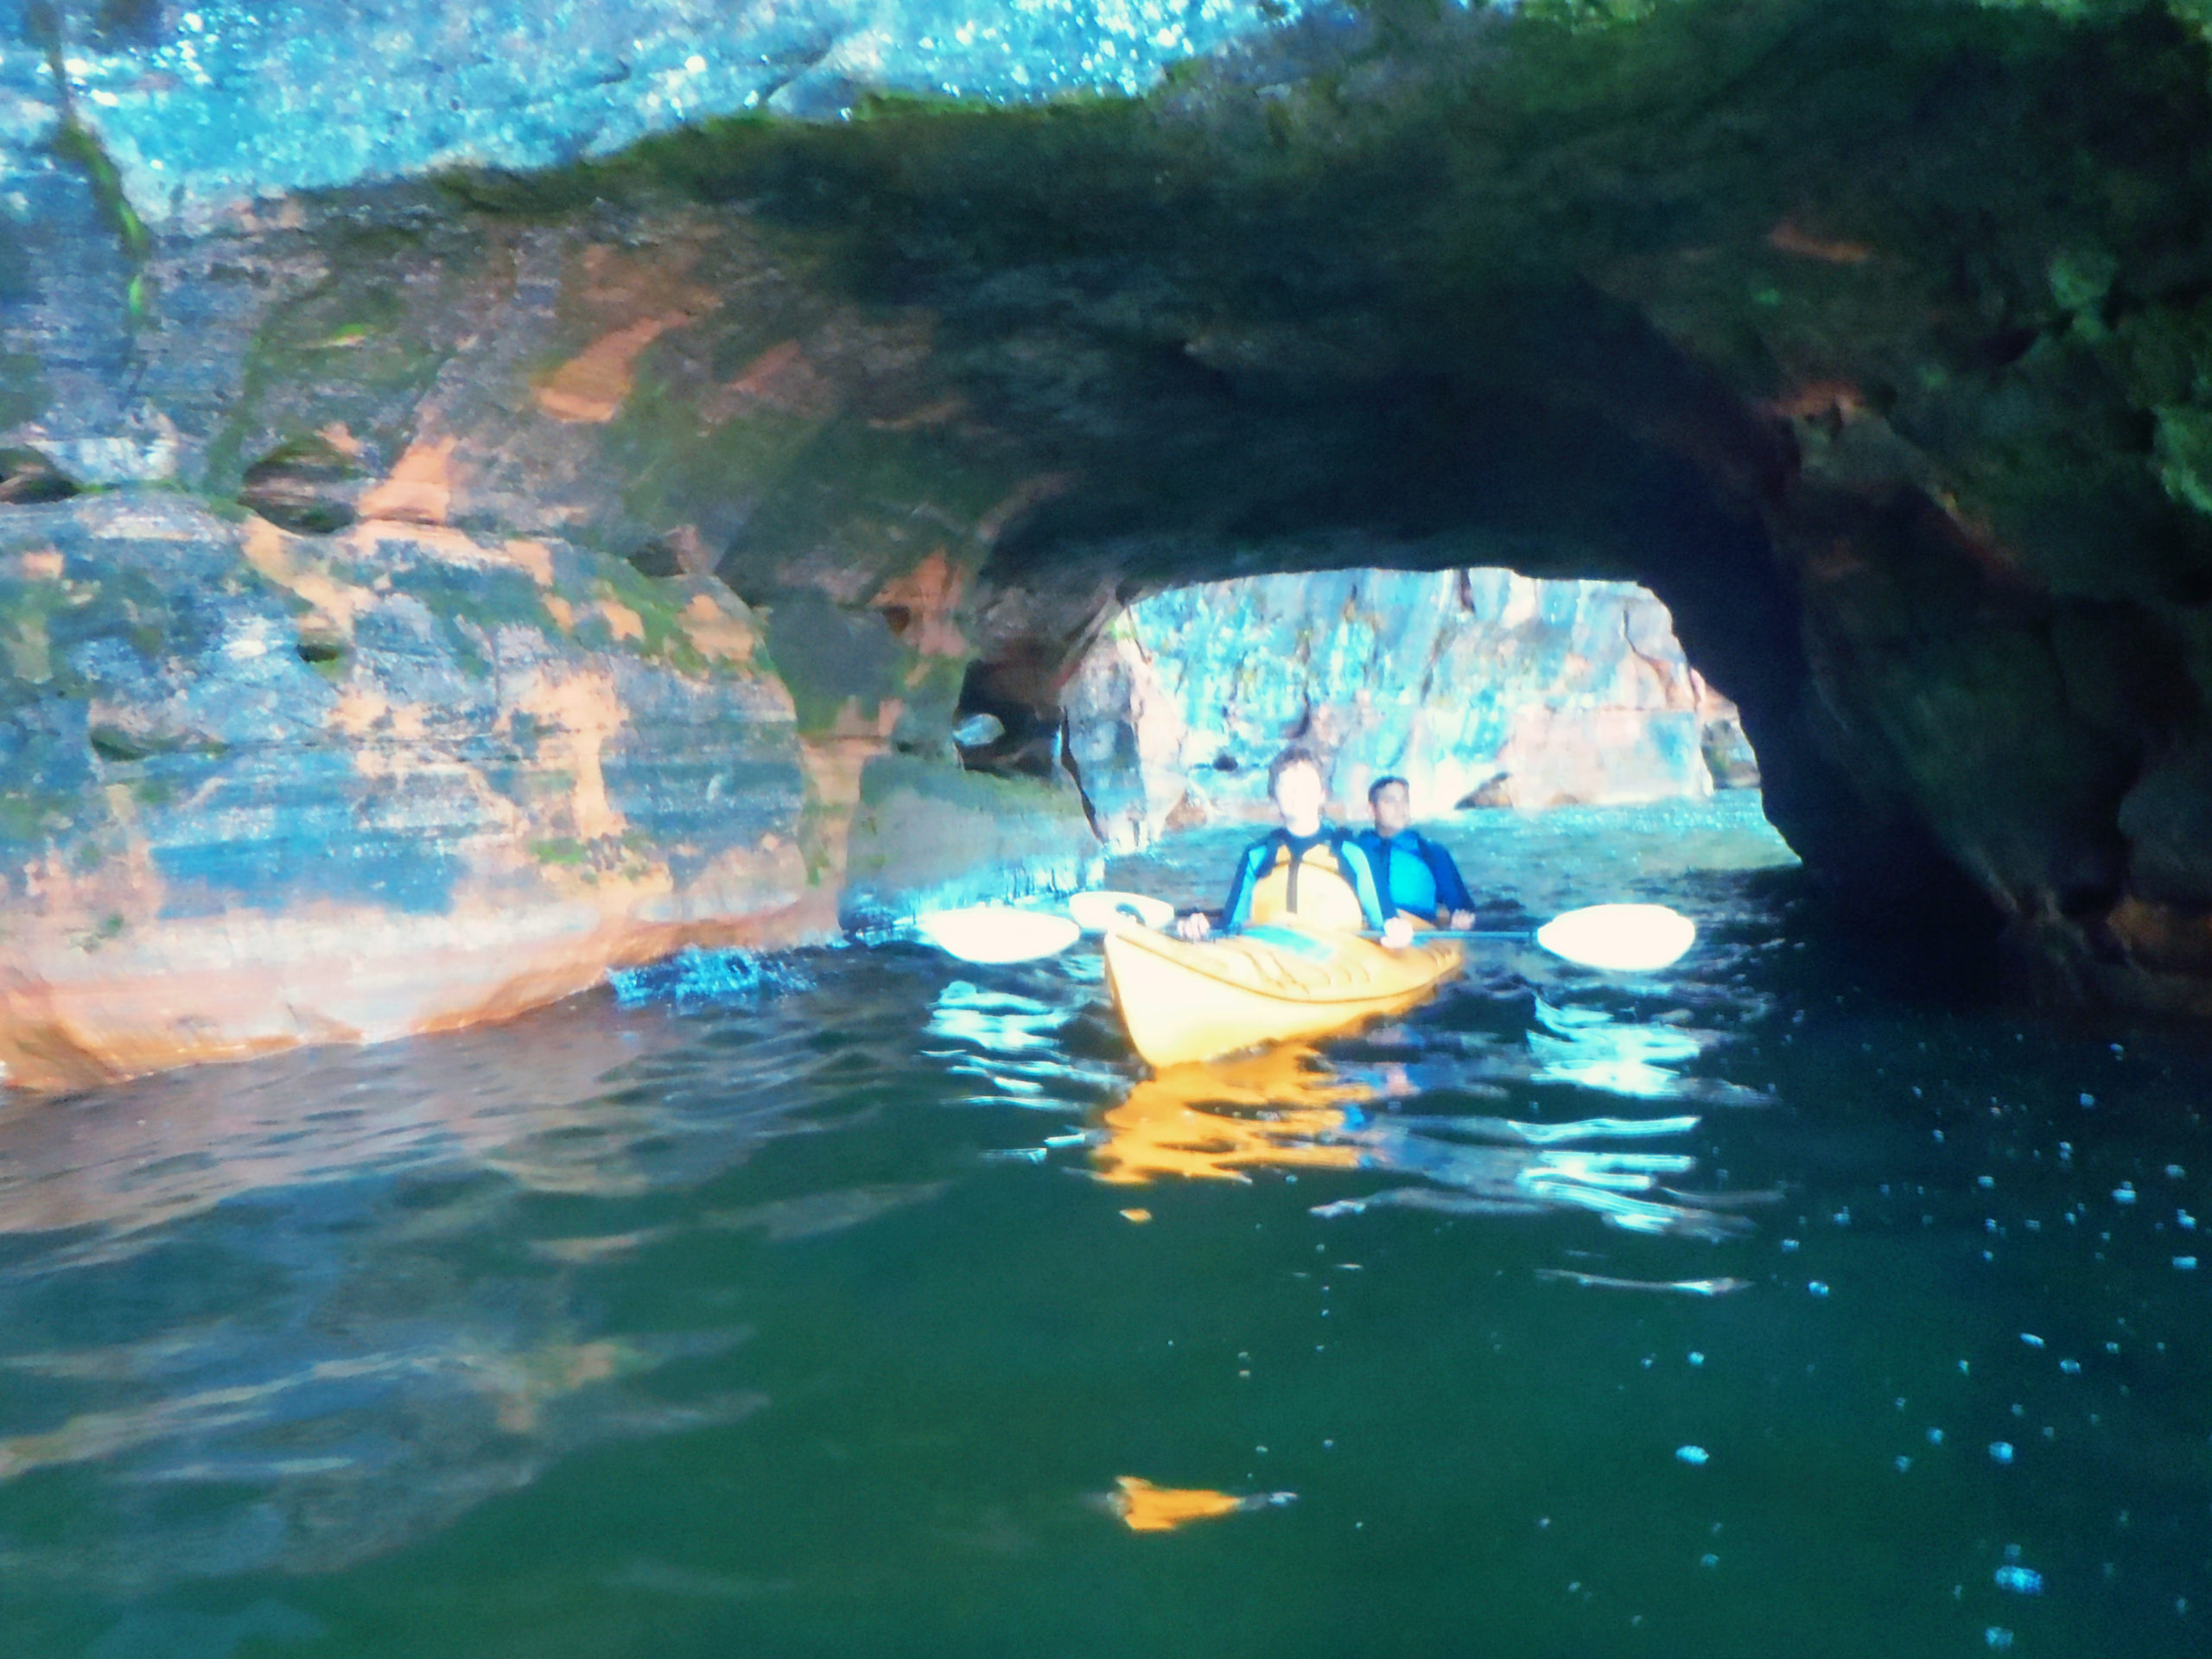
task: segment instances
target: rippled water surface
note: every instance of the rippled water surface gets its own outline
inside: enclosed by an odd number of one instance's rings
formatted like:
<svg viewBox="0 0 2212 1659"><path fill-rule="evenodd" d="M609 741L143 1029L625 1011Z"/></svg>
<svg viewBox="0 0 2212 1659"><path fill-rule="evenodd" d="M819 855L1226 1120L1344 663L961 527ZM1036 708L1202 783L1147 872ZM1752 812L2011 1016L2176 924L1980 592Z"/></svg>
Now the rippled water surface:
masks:
<svg viewBox="0 0 2212 1659"><path fill-rule="evenodd" d="M190 1659L259 1655L955 1655L2202 1654L2212 1642L2212 1155L2201 1120L2212 1060L2187 1036L1909 1003L1802 932L1787 859L1743 796L1706 807L1464 818L1449 833L1497 924L1610 898L1667 901L1700 920L1699 949L1653 980L1588 975L1509 942L1476 946L1466 978L1427 1007L1360 1037L1146 1079L1107 1007L1095 950L1017 969L968 969L908 943L811 953L760 974L697 962L492 1032L195 1072L0 1116L0 1653ZM1211 900L1236 836L1206 833L1114 871L1116 884Z"/></svg>

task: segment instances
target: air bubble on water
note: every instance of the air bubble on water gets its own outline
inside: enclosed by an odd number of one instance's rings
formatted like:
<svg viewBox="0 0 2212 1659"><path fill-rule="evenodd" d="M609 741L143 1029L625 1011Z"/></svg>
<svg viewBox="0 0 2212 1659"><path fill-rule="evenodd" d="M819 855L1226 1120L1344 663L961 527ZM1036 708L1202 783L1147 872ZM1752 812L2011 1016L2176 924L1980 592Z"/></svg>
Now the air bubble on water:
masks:
<svg viewBox="0 0 2212 1659"><path fill-rule="evenodd" d="M2177 1255L2172 1260L2172 1265L2177 1270L2192 1271L2197 1267L2197 1258L2193 1255Z"/></svg>
<svg viewBox="0 0 2212 1659"><path fill-rule="evenodd" d="M2070 1376L2079 1374L2082 1369L2079 1361L2070 1358L2067 1358L2060 1360L2060 1368L2063 1373Z"/></svg>
<svg viewBox="0 0 2212 1659"><path fill-rule="evenodd" d="M2030 1568L2008 1563L1997 1568L1994 1574L1994 1582L1999 1589L2022 1595L2037 1595L2043 1592L2044 1582L2042 1573Z"/></svg>
<svg viewBox="0 0 2212 1659"><path fill-rule="evenodd" d="M1692 1351L1687 1356L1688 1363L1694 1367L1700 1367L1704 1363L1705 1357L1701 1351Z"/></svg>
<svg viewBox="0 0 2212 1659"><path fill-rule="evenodd" d="M1983 1174L1978 1178L1978 1185L1984 1188L1993 1188L1995 1182L1993 1175Z"/></svg>
<svg viewBox="0 0 2212 1659"><path fill-rule="evenodd" d="M2119 1187L2113 1190L2111 1196L2116 1203L2123 1205L2131 1205L2135 1202L2137 1195L2131 1183L2123 1182Z"/></svg>
<svg viewBox="0 0 2212 1659"><path fill-rule="evenodd" d="M2044 1339L2039 1336L2030 1332L2021 1332L2020 1338L2024 1344L2034 1348L2040 1349L2045 1346Z"/></svg>
<svg viewBox="0 0 2212 1659"><path fill-rule="evenodd" d="M1894 1465L1899 1473L1909 1471L1913 1459L1909 1456L1900 1454L1894 1459Z"/></svg>
<svg viewBox="0 0 2212 1659"><path fill-rule="evenodd" d="M1785 1238L1780 1241L1780 1249L1785 1252L1794 1252L1800 1249L1800 1241L1794 1238Z"/></svg>
<svg viewBox="0 0 2212 1659"><path fill-rule="evenodd" d="M1709 1552L1700 1556L1700 1566L1707 1568L1713 1568L1717 1567L1719 1563L1718 1554Z"/></svg>
<svg viewBox="0 0 2212 1659"><path fill-rule="evenodd" d="M2093 1094L2083 1092L2079 1096L2079 1105L2084 1109L2094 1109L2097 1103L2096 1098Z"/></svg>
<svg viewBox="0 0 2212 1659"><path fill-rule="evenodd" d="M1988 1449L1990 1457L1999 1465L2009 1465L2014 1460L2014 1447L2008 1441L1992 1442Z"/></svg>
<svg viewBox="0 0 2212 1659"><path fill-rule="evenodd" d="M2164 1172L2168 1179L2178 1180L2185 1179L2186 1173L2185 1167L2177 1164L2168 1164Z"/></svg>
<svg viewBox="0 0 2212 1659"><path fill-rule="evenodd" d="M2014 1637L2013 1632L2002 1627L1992 1626L1986 1628L1984 1633L1985 1643L1989 1649L1999 1650L2008 1649L2013 1645Z"/></svg>
<svg viewBox="0 0 2212 1659"><path fill-rule="evenodd" d="M1943 1443L1944 1432L1942 1428L1932 1427L1927 1430L1926 1436L1929 1444L1938 1446Z"/></svg>
<svg viewBox="0 0 2212 1659"><path fill-rule="evenodd" d="M1808 1292L1816 1298L1827 1298L1830 1293L1830 1287L1826 1282L1816 1280L1809 1282L1808 1286Z"/></svg>
<svg viewBox="0 0 2212 1659"><path fill-rule="evenodd" d="M1704 1465L1709 1459L1709 1454L1705 1448L1694 1445L1685 1445L1676 1449L1675 1455L1678 1460L1694 1466Z"/></svg>

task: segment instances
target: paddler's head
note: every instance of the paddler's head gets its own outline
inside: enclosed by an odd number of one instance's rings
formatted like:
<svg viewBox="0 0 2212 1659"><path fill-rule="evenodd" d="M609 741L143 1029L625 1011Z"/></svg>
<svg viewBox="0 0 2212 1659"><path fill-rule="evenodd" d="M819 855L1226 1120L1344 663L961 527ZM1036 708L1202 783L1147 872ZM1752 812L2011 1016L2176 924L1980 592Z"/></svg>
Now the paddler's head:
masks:
<svg viewBox="0 0 2212 1659"><path fill-rule="evenodd" d="M1296 745L1280 753L1269 767L1269 792L1287 830L1294 836L1307 836L1319 832L1327 791L1318 759L1311 751Z"/></svg>
<svg viewBox="0 0 2212 1659"><path fill-rule="evenodd" d="M1411 822L1409 786L1403 778L1387 776L1376 779L1369 788L1368 798L1376 829L1385 837L1395 836L1407 829Z"/></svg>

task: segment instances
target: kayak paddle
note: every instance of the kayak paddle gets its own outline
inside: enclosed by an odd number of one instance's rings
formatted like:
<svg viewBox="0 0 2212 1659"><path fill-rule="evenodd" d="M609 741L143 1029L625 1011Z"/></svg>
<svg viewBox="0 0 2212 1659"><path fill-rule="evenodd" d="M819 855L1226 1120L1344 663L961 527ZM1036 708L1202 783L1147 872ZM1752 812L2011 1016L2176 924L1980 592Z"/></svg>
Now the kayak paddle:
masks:
<svg viewBox="0 0 2212 1659"><path fill-rule="evenodd" d="M961 960L982 963L1006 963L1040 958L1063 950L1085 930L1098 931L1125 919L1159 928L1173 918L1172 907L1146 895L1091 892L1070 899L1071 917L995 904L938 912L916 918L918 929L933 944ZM1430 940L1498 939L1534 943L1549 953L1582 966L1621 972L1649 972L1669 966L1688 950L1697 937L1694 922L1662 905L1609 904L1569 910L1535 930L1431 931L1419 936Z"/></svg>
<svg viewBox="0 0 2212 1659"><path fill-rule="evenodd" d="M1533 931L1516 930L1427 930L1414 936L1421 941L1493 939L1532 942L1553 955L1583 966L1622 972L1649 972L1669 966L1688 950L1696 938L1695 924L1667 906L1639 904L1607 904L1565 912Z"/></svg>

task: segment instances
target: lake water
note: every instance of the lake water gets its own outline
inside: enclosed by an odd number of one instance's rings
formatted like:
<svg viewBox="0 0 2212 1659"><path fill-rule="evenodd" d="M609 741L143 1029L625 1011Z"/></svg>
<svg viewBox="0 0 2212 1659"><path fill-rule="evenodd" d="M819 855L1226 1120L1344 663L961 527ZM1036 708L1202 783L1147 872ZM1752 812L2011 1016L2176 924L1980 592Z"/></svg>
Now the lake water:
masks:
<svg viewBox="0 0 2212 1659"><path fill-rule="evenodd" d="M1406 1019L1356 1039L1220 1065L1206 1082L1144 1081L1106 1005L1095 950L1017 969L967 969L910 942L801 954L756 974L700 962L491 1031L203 1071L0 1116L0 1654L143 1659L265 1656L1303 1655L2199 1655L2212 1645L2212 1152L2202 1122L2212 1058L2189 1033L2063 1021L1884 988L1843 949L1808 937L1794 874L1746 795L1699 806L1463 817L1446 834L1499 923L1604 899L1658 899L1699 918L1700 945L1664 976L1608 980L1507 942L1475 946L1466 980ZM1236 832L1206 832L1114 869L1116 884L1214 901Z"/></svg>

